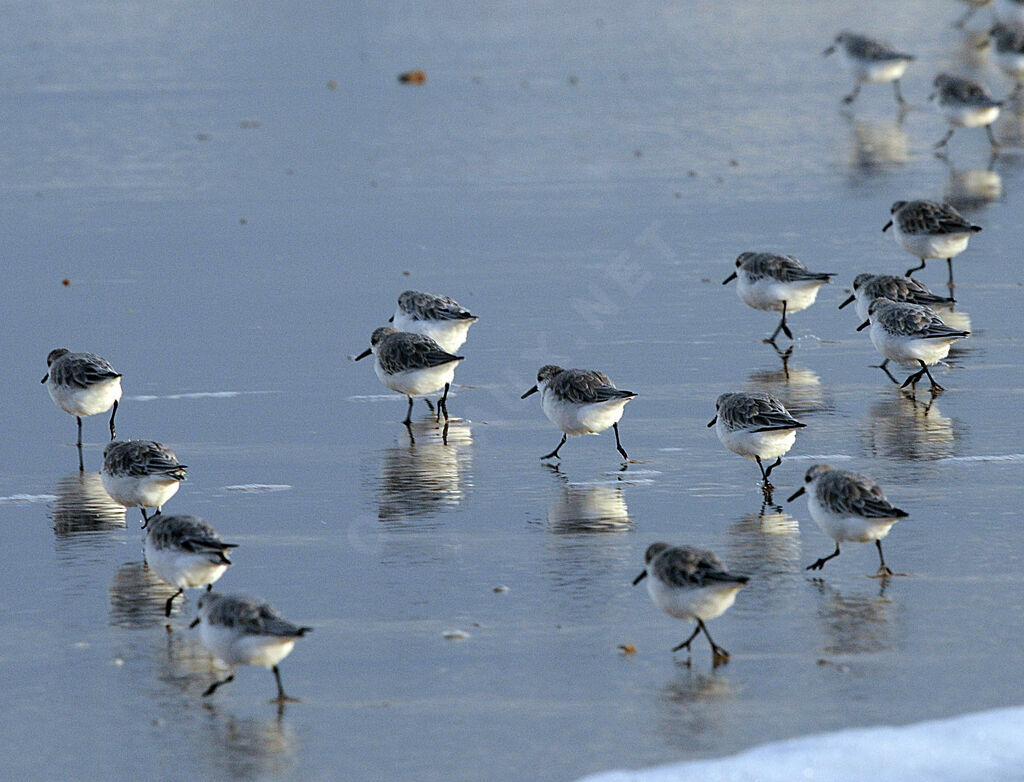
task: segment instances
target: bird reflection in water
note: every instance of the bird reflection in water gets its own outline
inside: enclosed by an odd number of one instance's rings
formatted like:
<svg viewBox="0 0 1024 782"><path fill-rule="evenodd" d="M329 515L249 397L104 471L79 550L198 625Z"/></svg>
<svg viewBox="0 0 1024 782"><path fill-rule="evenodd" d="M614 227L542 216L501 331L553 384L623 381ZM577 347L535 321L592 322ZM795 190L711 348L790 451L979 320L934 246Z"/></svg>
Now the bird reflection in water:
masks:
<svg viewBox="0 0 1024 782"><path fill-rule="evenodd" d="M757 591L782 577L798 573L802 570L800 563L801 550L798 520L786 513L781 506L763 502L759 512L746 513L730 526L728 530L730 536L727 560L732 568L751 577L751 586Z"/></svg>
<svg viewBox="0 0 1024 782"><path fill-rule="evenodd" d="M548 530L557 534L567 534L585 532L621 532L629 529L633 526L624 497L622 481L613 479L603 482L572 483L561 471L558 465L548 463L547 468L559 478L560 486L548 508Z"/></svg>
<svg viewBox="0 0 1024 782"><path fill-rule="evenodd" d="M747 381L747 390L760 390L769 392L782 403L789 412L798 419L809 414L834 409L834 404L831 399L826 399L819 376L811 370L790 363L793 346L789 346L786 351L775 350L781 362L781 367L773 369L760 369L750 374Z"/></svg>
<svg viewBox="0 0 1024 782"><path fill-rule="evenodd" d="M268 778L279 778L284 774L291 775L295 770L299 742L293 727L282 718L283 710L279 709L275 718L241 717L221 711L215 704L205 703L205 710L208 720L204 729L193 733L197 738L186 748L202 757L204 764L214 768L211 777L245 780Z"/></svg>
<svg viewBox="0 0 1024 782"><path fill-rule="evenodd" d="M956 434L953 421L942 414L932 399L926 401L918 400L904 391L884 393L870 407L861 428L861 442L865 454L872 457L895 458L912 461L932 461L953 456Z"/></svg>
<svg viewBox="0 0 1024 782"><path fill-rule="evenodd" d="M55 533L59 538L63 538L111 529L121 529L125 527L125 508L111 498L103 487L99 472L76 472L60 477L54 491L55 497L52 515Z"/></svg>
<svg viewBox="0 0 1024 782"><path fill-rule="evenodd" d="M718 673L699 673L690 669L684 661L676 661L679 672L662 687L658 701L659 711L659 733L669 745L682 750L695 750L705 747L709 736L724 733L728 727L724 718L725 706L736 697L738 689L731 681Z"/></svg>
<svg viewBox="0 0 1024 782"><path fill-rule="evenodd" d="M996 157L992 155L986 168L966 169L957 169L946 155L938 154L936 156L945 163L950 173L943 189L943 199L957 209L965 212L979 209L1001 198L1003 194L1002 176L994 170Z"/></svg>
<svg viewBox="0 0 1024 782"><path fill-rule="evenodd" d="M871 175L889 170L906 163L909 159L909 137L902 127L902 113L893 121L870 121L856 118L851 112L842 112L851 125L851 151L849 164L854 171L862 175Z"/></svg>
<svg viewBox="0 0 1024 782"><path fill-rule="evenodd" d="M464 475L471 465L472 430L467 422L452 419L444 429L439 429L433 421L415 421L410 426L413 437L406 443L401 443L383 450L378 489L378 517L380 521L397 521L430 515L458 505L464 498Z"/></svg>
<svg viewBox="0 0 1024 782"><path fill-rule="evenodd" d="M130 629L138 629L164 624L164 607L167 599L176 592L176 588L163 582L151 573L143 561L124 563L115 573L109 587L110 601L110 625Z"/></svg>
<svg viewBox="0 0 1024 782"><path fill-rule="evenodd" d="M893 615L900 607L884 595L890 579L886 578L880 580L878 595L845 596L823 579L811 579L821 598L817 612L825 638L824 652L833 655L860 654L882 651L893 647L893 636L896 629Z"/></svg>

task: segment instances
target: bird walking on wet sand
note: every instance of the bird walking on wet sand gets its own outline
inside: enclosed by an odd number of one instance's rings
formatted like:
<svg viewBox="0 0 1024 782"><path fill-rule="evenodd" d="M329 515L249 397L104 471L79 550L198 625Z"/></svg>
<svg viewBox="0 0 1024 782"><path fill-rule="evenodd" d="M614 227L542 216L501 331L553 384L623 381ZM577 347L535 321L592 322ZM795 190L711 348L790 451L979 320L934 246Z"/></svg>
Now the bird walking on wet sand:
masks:
<svg viewBox="0 0 1024 782"><path fill-rule="evenodd" d="M770 253L744 252L739 255L735 262L736 270L723 281L724 285L737 278L737 294L748 306L760 310L782 312L781 321L769 338L763 341L773 344L780 330L792 340L793 336L786 322L787 314L805 309L815 302L819 287L831 281L832 273L812 272L801 262L793 256Z"/></svg>
<svg viewBox="0 0 1024 782"><path fill-rule="evenodd" d="M900 109L905 109L907 105L900 91L900 79L915 56L897 51L887 44L847 31L841 31L832 44L824 50L823 55L828 57L841 46L844 59L856 82L853 92L843 98L843 103L850 104L856 99L863 83L885 83L890 81L893 85L895 98Z"/></svg>
<svg viewBox="0 0 1024 782"><path fill-rule="evenodd" d="M148 522L146 507L154 507L159 514L164 504L178 491L180 484L186 479L187 466L180 463L172 450L161 443L145 440L112 441L104 448L104 460L101 477L104 488L113 500L126 507L139 507L143 517L143 530Z"/></svg>
<svg viewBox="0 0 1024 782"><path fill-rule="evenodd" d="M389 321L396 330L406 332L419 333L434 339L443 350L453 354L465 343L469 327L479 319L452 298L413 290L408 290L399 295L396 311Z"/></svg>
<svg viewBox="0 0 1024 782"><path fill-rule="evenodd" d="M817 464L809 468L805 476L805 484L788 498L789 503L806 492L810 515L826 534L835 541L836 547L833 553L817 560L805 569L821 570L828 561L840 555L840 542L874 542L878 551L880 562L877 576L889 576L894 575L885 562L881 542L895 523L909 514L891 504L878 484L870 478L854 472L836 469L826 464Z"/></svg>
<svg viewBox="0 0 1024 782"><path fill-rule="evenodd" d="M720 441L730 450L747 459L756 461L762 476L762 490L768 498L774 488L769 479L772 470L782 462L781 458L794 445L797 429L807 426L794 418L778 400L768 392L747 392L723 393L716 400L716 415L707 425L710 429L713 425ZM773 458L777 460L766 468L762 460Z"/></svg>
<svg viewBox="0 0 1024 782"><path fill-rule="evenodd" d="M255 665L270 668L274 673L278 694L271 702L282 706L285 702L298 700L286 695L282 686L278 665L292 650L297 639L312 631L311 627L299 626L285 620L268 604L252 597L207 592L200 597L197 604L198 615L189 627L200 626L200 638L204 646L216 657L231 668L241 665ZM219 687L234 680L235 676L233 671L229 676L210 685L203 693L204 697L212 695Z"/></svg>
<svg viewBox="0 0 1024 782"><path fill-rule="evenodd" d="M449 418L446 402L456 367L465 357L452 354L445 350L433 339L425 335L399 331L390 327L380 327L373 332L370 339L370 347L353 359L358 361L372 353L375 357L374 370L383 386L408 396L407 416L403 422L406 426L410 425L414 397L444 389L437 406L437 421L443 413L446 422Z"/></svg>
<svg viewBox="0 0 1024 782"><path fill-rule="evenodd" d="M630 458L620 442L618 424L627 403L638 395L634 392L617 388L607 375L599 371L582 369L564 369L555 365L545 365L538 371L536 384L521 395L522 400L540 391L543 412L563 433L559 445L551 452L539 458L544 459L555 458L569 435L597 434L610 427L614 430L617 450L625 460Z"/></svg>
<svg viewBox="0 0 1024 782"><path fill-rule="evenodd" d="M920 199L909 201L895 201L890 210L891 218L882 228L883 233L892 227L894 239L907 252L921 260L921 265L907 270L905 276L909 277L915 272L924 269L928 258L946 258L949 274L948 285L953 286L952 258L965 250L971 236L981 231L981 227L973 224L965 218L951 204Z"/></svg>
<svg viewBox="0 0 1024 782"><path fill-rule="evenodd" d="M716 667L729 659L729 653L712 640L704 622L722 615L734 602L737 593L748 581L749 577L730 573L720 559L712 552L688 546L672 546L664 541L650 544L645 553L645 568L632 582L635 587L643 579L648 578L647 588L652 600L658 608L675 618L696 621L697 626L686 640L671 649L672 653L684 649L689 652L691 643L701 631L707 637L713 653L713 663Z"/></svg>
<svg viewBox="0 0 1024 782"><path fill-rule="evenodd" d="M950 126L946 135L935 144L936 150L945 147L958 127L966 128L985 127L993 152L998 151L999 145L993 134L991 126L998 117L1003 101L994 98L984 85L971 79L945 74L939 74L934 81L935 92L930 96L930 100L938 99L939 106Z"/></svg>
<svg viewBox="0 0 1024 782"><path fill-rule="evenodd" d="M121 376L105 358L92 353L72 353L65 348L51 350L47 357L48 372L41 380L55 404L66 412L76 417L77 425L77 446L79 453L79 469L84 470L82 458L82 418L111 410L109 425L111 440L115 438L115 418L119 401L122 395Z"/></svg>
<svg viewBox="0 0 1024 782"><path fill-rule="evenodd" d="M183 594L186 588L206 587L207 592L232 563L228 556L230 550L238 544L225 543L211 526L201 518L190 515L167 515L159 513L149 519L148 527L144 542L144 552L146 565L155 576L177 588L176 592L168 598L165 604L165 617L170 616L174 599Z"/></svg>
<svg viewBox="0 0 1024 782"><path fill-rule="evenodd" d="M858 331L870 326L870 338L875 348L885 359L904 364L918 364L920 369L913 373L901 384L901 389L910 384L912 391L922 376L927 375L931 384L930 391L934 394L945 390L932 376L929 367L947 356L951 345L954 341L969 336L969 332L955 329L945 324L932 309L926 306L877 298L869 306L869 319L859 326ZM898 382L882 365L884 370L894 382Z"/></svg>

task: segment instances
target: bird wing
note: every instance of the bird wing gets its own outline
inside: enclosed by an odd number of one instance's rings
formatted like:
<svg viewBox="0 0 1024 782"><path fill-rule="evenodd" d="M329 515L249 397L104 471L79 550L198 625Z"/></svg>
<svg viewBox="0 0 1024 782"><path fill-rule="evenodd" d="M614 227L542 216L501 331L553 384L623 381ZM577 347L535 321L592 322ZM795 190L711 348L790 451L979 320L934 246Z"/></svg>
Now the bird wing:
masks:
<svg viewBox="0 0 1024 782"><path fill-rule="evenodd" d="M636 396L635 392L617 388L611 380L603 373L595 370L567 369L553 377L551 382L552 390L560 397L570 402L582 404L597 403L617 399L624 399Z"/></svg>

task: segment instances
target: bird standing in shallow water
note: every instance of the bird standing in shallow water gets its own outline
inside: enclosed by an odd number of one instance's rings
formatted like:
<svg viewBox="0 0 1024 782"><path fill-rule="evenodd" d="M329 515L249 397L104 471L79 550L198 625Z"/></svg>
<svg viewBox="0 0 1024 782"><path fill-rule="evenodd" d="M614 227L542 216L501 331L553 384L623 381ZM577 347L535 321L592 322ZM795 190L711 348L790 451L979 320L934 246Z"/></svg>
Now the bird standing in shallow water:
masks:
<svg viewBox="0 0 1024 782"><path fill-rule="evenodd" d="M200 625L200 637L203 644L214 656L232 668L239 665L257 665L270 668L274 674L279 695L271 702L283 706L284 702L297 700L287 696L282 687L278 665L292 650L296 641L314 628L294 625L285 620L267 603L242 595L224 595L214 592L207 592L201 596L197 604L198 616L189 627ZM212 695L218 688L234 679L233 671L229 676L210 685L203 693L204 697Z"/></svg>
<svg viewBox="0 0 1024 782"><path fill-rule="evenodd" d="M721 615L735 602L736 593L749 581L748 577L729 573L722 561L710 551L688 546L672 546L664 541L650 544L645 553L645 568L633 581L634 586L648 577L647 589L656 606L673 617L697 622L696 628L686 640L671 649L672 653L689 647L700 631L704 633L711 646L715 667L729 660L729 653L713 641L704 623Z"/></svg>
<svg viewBox="0 0 1024 782"><path fill-rule="evenodd" d="M868 477L854 472L836 469L826 464L818 464L809 468L805 476L805 484L788 498L789 503L806 492L808 497L808 508L811 515L825 533L835 541L836 547L833 553L817 560L805 569L821 570L826 562L840 555L839 543L844 541L861 542L874 542L878 550L880 565L877 575L881 577L894 575L884 561L881 542L895 523L910 514L890 504L879 485Z"/></svg>
<svg viewBox="0 0 1024 782"><path fill-rule="evenodd" d="M154 441L140 440L112 441L104 448L104 462L101 476L104 488L113 499L126 507L140 507L144 522L143 530L148 522L145 507L154 507L159 514L163 505L177 492L181 482L186 479L187 466L179 463L175 453L163 444Z"/></svg>
<svg viewBox="0 0 1024 782"><path fill-rule="evenodd" d="M353 359L358 361L372 353L375 357L374 368L380 382L390 389L406 395L408 399L407 415L403 423L408 427L411 423L413 397L444 389L437 407L437 421L443 413L446 422L449 418L446 403L447 397L457 364L465 358L447 352L431 338L420 334L401 332L389 327L380 327L373 332L370 339L371 346Z"/></svg>
<svg viewBox="0 0 1024 782"><path fill-rule="evenodd" d="M794 445L797 429L807 426L792 417L780 401L766 392L738 392L721 394L716 401L716 416L707 424L709 428L713 426L719 439L728 449L745 458L756 461L762 474L762 489L769 501L773 487L769 480L770 472L781 463L781 457ZM765 468L761 459L777 458L774 463Z"/></svg>
<svg viewBox="0 0 1024 782"><path fill-rule="evenodd" d="M77 425L77 446L79 453L79 470L84 470L82 455L82 418L111 410L109 425L111 440L115 438L115 418L119 401L122 395L121 376L106 359L92 353L71 353L65 348L51 350L47 357L48 372L42 379L52 400L64 411L76 417Z"/></svg>
<svg viewBox="0 0 1024 782"><path fill-rule="evenodd" d="M744 252L739 255L735 262L736 270L723 281L723 286L738 277L737 293L746 304L754 309L770 311L782 311L781 321L769 338L763 341L773 345L780 330L792 340L793 336L786 322L787 314L805 309L815 301L819 288L830 281L833 274L813 272L793 256L770 253Z"/></svg>
<svg viewBox="0 0 1024 782"><path fill-rule="evenodd" d="M969 222L950 204L926 200L899 201L893 202L891 209L891 218L882 228L883 233L892 227L895 240L907 252L921 260L921 264L906 271L905 276L909 277L915 272L924 269L928 258L946 258L949 273L948 286L953 288L952 258L966 249L970 237L983 229Z"/></svg>
<svg viewBox="0 0 1024 782"><path fill-rule="evenodd" d="M520 396L524 399L540 391L543 411L550 421L560 428L563 433L560 443L551 453L544 455L541 459L555 458L569 435L596 434L610 427L614 429L617 451L628 461L628 454L621 445L617 423L622 418L624 406L636 396L634 392L617 388L607 375L599 371L580 369L564 369L555 365L546 365L538 371L537 383Z"/></svg>
<svg viewBox="0 0 1024 782"><path fill-rule="evenodd" d="M943 138L935 144L936 150L945 147L957 127L970 128L984 126L994 153L998 151L999 145L993 134L991 126L998 117L1003 101L994 98L984 85L971 79L944 74L939 74L934 81L935 92L930 96L930 100L938 99L939 106L950 125L949 130Z"/></svg>
<svg viewBox="0 0 1024 782"><path fill-rule="evenodd" d="M853 92L843 98L843 103L850 104L856 99L863 83L878 83L893 82L895 100L902 111L907 105L901 94L899 82L914 56L896 51L886 44L848 31L843 31L837 36L832 44L824 50L823 55L828 56L835 52L838 47L842 47L844 59L856 82Z"/></svg>
<svg viewBox="0 0 1024 782"><path fill-rule="evenodd" d="M469 327L479 319L451 298L418 291L409 290L400 294L396 311L389 321L396 330L422 334L435 340L446 352L453 353L466 341Z"/></svg>

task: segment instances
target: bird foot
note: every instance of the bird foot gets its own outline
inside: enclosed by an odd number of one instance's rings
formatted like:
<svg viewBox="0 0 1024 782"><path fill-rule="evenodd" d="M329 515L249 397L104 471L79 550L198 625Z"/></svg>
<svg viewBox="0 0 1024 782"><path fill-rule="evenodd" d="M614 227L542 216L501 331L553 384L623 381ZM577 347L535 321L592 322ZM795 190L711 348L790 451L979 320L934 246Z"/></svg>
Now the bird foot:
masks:
<svg viewBox="0 0 1024 782"><path fill-rule="evenodd" d="M730 654L722 648L714 645L712 648L713 658L712 656L713 667L716 668L729 662Z"/></svg>
<svg viewBox="0 0 1024 782"><path fill-rule="evenodd" d="M807 570L822 570L826 561L823 557L815 562L805 568Z"/></svg>
<svg viewBox="0 0 1024 782"><path fill-rule="evenodd" d="M269 700L268 703L273 705L282 706L286 703L297 703L301 702L301 699L292 697L285 695L281 695Z"/></svg>

